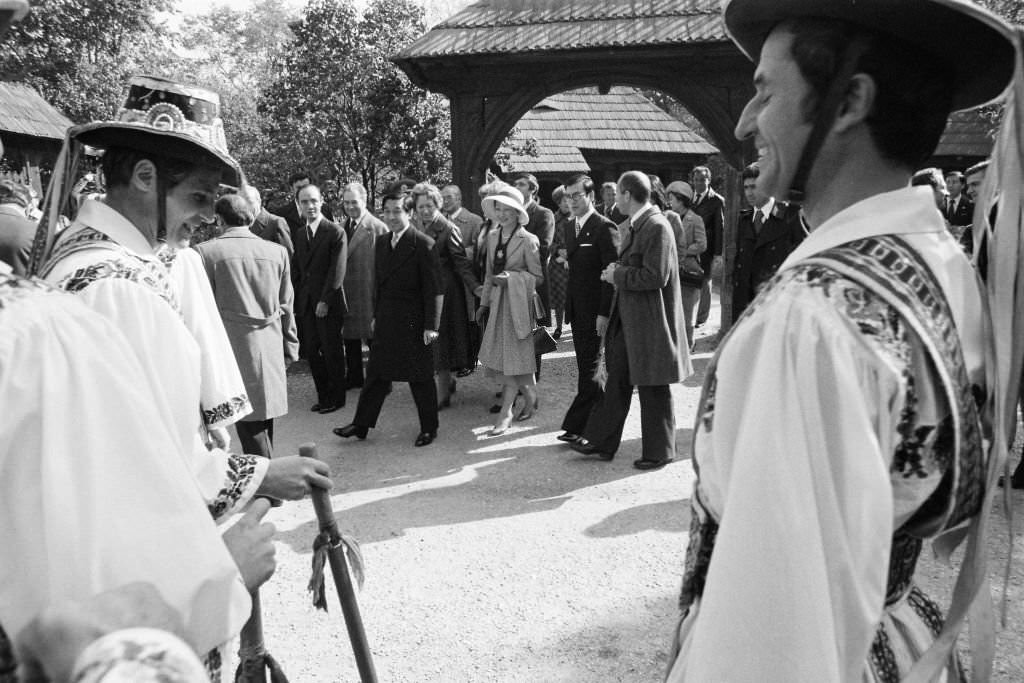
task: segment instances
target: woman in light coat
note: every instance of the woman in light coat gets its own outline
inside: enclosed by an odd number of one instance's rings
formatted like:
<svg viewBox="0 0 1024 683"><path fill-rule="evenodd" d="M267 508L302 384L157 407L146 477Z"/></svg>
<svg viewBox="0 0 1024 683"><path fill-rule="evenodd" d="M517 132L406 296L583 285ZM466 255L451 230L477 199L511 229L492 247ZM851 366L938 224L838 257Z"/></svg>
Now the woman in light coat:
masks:
<svg viewBox="0 0 1024 683"><path fill-rule="evenodd" d="M699 266L696 257L707 249L706 233L703 221L691 208L694 194L692 187L684 181L673 181L666 190L670 210L666 213L675 234L679 261L679 270L681 297L688 345L692 351L694 344L693 321L693 313L700 296L699 278L688 279L687 271Z"/></svg>
<svg viewBox="0 0 1024 683"><path fill-rule="evenodd" d="M486 274L481 295L481 306L477 313L477 321L486 321L479 358L489 375L500 379L502 386L502 403L494 428L488 433L494 437L504 432L511 424L516 394L521 393L525 399L515 419L522 420L530 418L538 402L535 386L536 359L532 331L536 326L536 307L534 301L536 286L543 278L538 238L522 228L528 221L521 193L513 187L506 187L483 199L485 209L493 214L497 225L488 236Z"/></svg>

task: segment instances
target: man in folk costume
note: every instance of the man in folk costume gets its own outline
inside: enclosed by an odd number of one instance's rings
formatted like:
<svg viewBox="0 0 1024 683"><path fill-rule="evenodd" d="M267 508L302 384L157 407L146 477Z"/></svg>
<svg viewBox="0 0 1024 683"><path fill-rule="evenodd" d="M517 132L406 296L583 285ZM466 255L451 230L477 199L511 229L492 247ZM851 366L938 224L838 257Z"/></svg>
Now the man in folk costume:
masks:
<svg viewBox="0 0 1024 683"><path fill-rule="evenodd" d="M945 681L962 679L953 650L956 632L982 578L986 484L992 481L976 396L985 396L986 370L982 296L972 267L945 226L929 188L908 187L911 175L934 150L951 111L981 104L998 96L1010 79L1015 55L1008 27L996 17L964 0L728 0L723 8L727 31L743 52L756 62L755 94L742 113L735 135L753 141L759 156L758 189L765 195L801 200L811 232L749 306L709 364L695 427L692 458L698 477L691 500L693 516L669 681ZM945 557L964 534L942 535L970 520L971 539L963 564L969 570L954 596L946 631L939 607L913 583L914 566L926 539ZM985 653L974 652L975 675L984 680Z"/></svg>
<svg viewBox="0 0 1024 683"><path fill-rule="evenodd" d="M364 385L363 342L370 344L373 338L374 274L374 246L376 238L388 232L387 226L367 209L367 191L361 183L353 182L346 185L342 194L342 203L347 219L345 227L348 238L347 264L343 286L348 307L344 320L343 332L346 362L346 388L360 388Z"/></svg>
<svg viewBox="0 0 1024 683"><path fill-rule="evenodd" d="M199 245L196 249L214 298L218 322L222 321L235 360L244 380L246 392L252 403L253 411L235 423L243 452L269 458L272 454L274 419L288 413L286 367L298 358L298 341L293 311L293 294L287 250L282 246L261 238L250 230L258 212L243 194L222 196L215 205L218 221L225 228L220 236Z"/></svg>
<svg viewBox="0 0 1024 683"><path fill-rule="evenodd" d="M216 93L155 78L135 77L130 84L127 101L116 121L92 123L72 128L58 164L34 255L34 264L45 279L64 291L74 292L93 309L105 315L127 337L156 394L163 399L159 412L173 429L177 442L176 452L188 462L212 515L218 520L242 509L255 494L291 499L303 497L314 486L330 487L326 465L296 456L267 460L214 448L208 450L200 438L198 408L201 403L201 347L183 320L176 287L169 273L153 252L170 227L211 218L213 202L219 184L241 185L241 175L235 161L226 153ZM63 190L69 186L84 144L105 150L102 163L108 189L104 199L84 201L73 224L57 236L53 228L67 199Z"/></svg>

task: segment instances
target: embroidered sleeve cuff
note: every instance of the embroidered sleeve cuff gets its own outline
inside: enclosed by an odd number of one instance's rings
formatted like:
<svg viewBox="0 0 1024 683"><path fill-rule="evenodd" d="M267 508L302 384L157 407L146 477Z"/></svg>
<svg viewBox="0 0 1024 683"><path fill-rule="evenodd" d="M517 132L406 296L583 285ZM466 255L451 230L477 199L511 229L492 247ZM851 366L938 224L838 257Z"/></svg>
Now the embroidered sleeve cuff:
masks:
<svg viewBox="0 0 1024 683"><path fill-rule="evenodd" d="M131 628L112 632L90 644L77 659L72 678L73 683L193 683L209 680L202 664L188 645L180 639L168 632L149 628Z"/></svg>
<svg viewBox="0 0 1024 683"><path fill-rule="evenodd" d="M230 454L223 487L214 499L208 503L208 508L214 520L218 522L233 514L242 510L254 496L265 478L269 465L269 459L248 455Z"/></svg>
<svg viewBox="0 0 1024 683"><path fill-rule="evenodd" d="M208 428L225 427L236 422L253 411L252 407L247 395L243 393L208 409L204 407L202 411L204 423Z"/></svg>

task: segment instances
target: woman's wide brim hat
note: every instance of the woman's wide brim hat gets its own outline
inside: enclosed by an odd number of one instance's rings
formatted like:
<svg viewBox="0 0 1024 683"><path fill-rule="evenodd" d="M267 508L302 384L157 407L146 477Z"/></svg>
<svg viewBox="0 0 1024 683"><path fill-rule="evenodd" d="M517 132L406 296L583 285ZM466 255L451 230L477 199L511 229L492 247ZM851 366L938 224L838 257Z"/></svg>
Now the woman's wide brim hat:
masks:
<svg viewBox="0 0 1024 683"><path fill-rule="evenodd" d="M518 214L518 221L519 225L525 225L529 222L529 218L524 206L523 194L516 188L512 186L507 186L502 188L495 193L483 198L480 202L484 205L490 205L490 208L493 212L494 204L501 204L512 208L516 210Z"/></svg>
<svg viewBox="0 0 1024 683"><path fill-rule="evenodd" d="M996 15L966 0L725 0L723 10L726 29L730 37L747 57L756 62L764 42L771 30L782 21L800 18L823 18L840 20L893 36L949 63L954 110L973 108L998 98L1009 84L1014 70L1015 50L1011 27Z"/></svg>
<svg viewBox="0 0 1024 683"><path fill-rule="evenodd" d="M689 184L683 181L672 181L666 189L667 193L675 194L686 197L690 201L692 202L694 195L694 190Z"/></svg>
<svg viewBox="0 0 1024 683"><path fill-rule="evenodd" d="M118 112L115 120L90 123L72 128L68 133L71 138L91 147L105 149L117 147L151 153L160 157L190 162L221 170L221 184L237 187L242 185L243 175L237 163L228 152L220 110L220 99L216 92L151 76L135 76L130 81L125 102Z"/></svg>

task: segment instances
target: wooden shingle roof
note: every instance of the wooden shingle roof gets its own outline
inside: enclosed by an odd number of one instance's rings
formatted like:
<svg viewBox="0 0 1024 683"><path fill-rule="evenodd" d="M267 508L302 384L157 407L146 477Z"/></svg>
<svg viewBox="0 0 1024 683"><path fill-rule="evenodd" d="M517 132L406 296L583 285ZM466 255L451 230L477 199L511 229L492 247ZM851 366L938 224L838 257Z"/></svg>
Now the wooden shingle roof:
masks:
<svg viewBox="0 0 1024 683"><path fill-rule="evenodd" d="M511 155L509 160L515 169L537 173L565 173L590 170L584 155L587 150L621 152L711 155L719 150L682 123L633 88L616 87L603 96L594 88L564 92L544 99L524 116L517 125L520 139L532 138L537 141L539 156Z"/></svg>
<svg viewBox="0 0 1024 683"><path fill-rule="evenodd" d="M419 39L394 56L395 61L419 58L502 53L524 53L542 51L727 41L721 16L720 0L479 0L439 24Z"/></svg>
<svg viewBox="0 0 1024 683"><path fill-rule="evenodd" d="M74 123L45 100L36 90L27 85L8 82L0 82L0 131L35 137L59 140L64 140L66 131Z"/></svg>
<svg viewBox="0 0 1024 683"><path fill-rule="evenodd" d="M976 109L953 113L933 155L939 156L986 157L991 154L994 142L991 132L995 126L994 122L982 115L980 111Z"/></svg>

